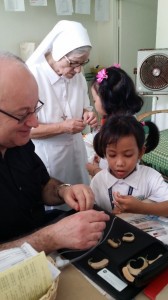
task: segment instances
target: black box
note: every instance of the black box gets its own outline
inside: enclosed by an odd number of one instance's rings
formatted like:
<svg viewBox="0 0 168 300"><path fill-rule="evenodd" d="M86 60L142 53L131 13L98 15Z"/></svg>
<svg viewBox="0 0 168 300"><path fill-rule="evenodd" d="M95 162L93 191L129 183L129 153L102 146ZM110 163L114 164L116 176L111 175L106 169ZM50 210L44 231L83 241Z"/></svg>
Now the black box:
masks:
<svg viewBox="0 0 168 300"><path fill-rule="evenodd" d="M69 250L66 254L66 249L60 251L66 259L70 259L75 266L91 279L99 286L116 299L119 300L131 300L158 274L168 266L168 247L160 241L118 217L112 214L108 213L110 216L110 221L108 221L103 237L96 248L85 251L79 251ZM150 264L138 274L133 282L128 281L124 276L122 270L130 261L135 263L142 258L146 261L154 259L152 258L154 257L158 258ZM88 264L91 262L98 262L104 259L108 259L109 261L108 265L101 269L94 269ZM109 245L107 241L109 239L113 239L116 241L121 241L119 248L114 248ZM131 242L122 241L123 236L131 233L136 238ZM67 213L68 215L75 212L73 211ZM96 205L95 209L100 210Z"/></svg>

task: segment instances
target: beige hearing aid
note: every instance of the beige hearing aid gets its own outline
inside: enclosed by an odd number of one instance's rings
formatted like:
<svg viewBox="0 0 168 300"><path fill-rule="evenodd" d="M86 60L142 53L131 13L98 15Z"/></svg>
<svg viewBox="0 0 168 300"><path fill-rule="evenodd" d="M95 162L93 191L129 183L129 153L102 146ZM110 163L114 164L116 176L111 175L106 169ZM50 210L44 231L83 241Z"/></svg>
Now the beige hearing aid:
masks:
<svg viewBox="0 0 168 300"><path fill-rule="evenodd" d="M137 276L141 271L147 267L148 267L148 263L146 259L142 257L138 257L137 259L132 259L128 262L127 267L130 273L131 274L135 276ZM137 265L138 267L135 266ZM134 264L131 264L132 263Z"/></svg>
<svg viewBox="0 0 168 300"><path fill-rule="evenodd" d="M147 259L148 264L152 264L154 262L162 256L162 254L159 254L156 258L152 259L148 259L148 255L147 254L146 261Z"/></svg>
<svg viewBox="0 0 168 300"><path fill-rule="evenodd" d="M109 260L107 259L103 259L100 261L96 262L92 262L92 258L88 260L88 264L94 269L100 269L105 267L109 264Z"/></svg>
<svg viewBox="0 0 168 300"><path fill-rule="evenodd" d="M122 238L122 241L129 242L130 242L134 241L135 237L133 233L129 232L126 233L125 232Z"/></svg>
<svg viewBox="0 0 168 300"><path fill-rule="evenodd" d="M115 240L113 239L108 239L107 242L110 246L114 248L118 248L121 244L121 243L120 239Z"/></svg>
<svg viewBox="0 0 168 300"><path fill-rule="evenodd" d="M126 266L122 268L122 271L125 278L130 282L134 282L135 278L135 277L131 275L127 267L128 266Z"/></svg>

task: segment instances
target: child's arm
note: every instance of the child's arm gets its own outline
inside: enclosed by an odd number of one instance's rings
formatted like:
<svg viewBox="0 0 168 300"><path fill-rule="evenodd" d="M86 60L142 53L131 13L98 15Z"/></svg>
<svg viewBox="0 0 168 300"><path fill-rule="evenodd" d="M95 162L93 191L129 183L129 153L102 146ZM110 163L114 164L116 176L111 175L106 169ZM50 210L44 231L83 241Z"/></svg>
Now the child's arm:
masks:
<svg viewBox="0 0 168 300"><path fill-rule="evenodd" d="M118 193L114 192L113 195L115 200L114 203L121 214L121 212L124 212L141 214L150 214L160 216L168 216L168 201L159 202L150 201L152 202L146 202L138 199L132 196L125 196L121 195L117 192ZM117 213L117 209L116 212L114 211L116 213Z"/></svg>
<svg viewBox="0 0 168 300"><path fill-rule="evenodd" d="M98 172L102 170L99 166L100 158L96 155L95 155L92 163L88 163L86 164L86 168L90 176L94 177Z"/></svg>
<svg viewBox="0 0 168 300"><path fill-rule="evenodd" d="M92 163L87 163L86 166L86 168L90 176L94 177L96 174L102 170L99 166L97 163L97 165Z"/></svg>

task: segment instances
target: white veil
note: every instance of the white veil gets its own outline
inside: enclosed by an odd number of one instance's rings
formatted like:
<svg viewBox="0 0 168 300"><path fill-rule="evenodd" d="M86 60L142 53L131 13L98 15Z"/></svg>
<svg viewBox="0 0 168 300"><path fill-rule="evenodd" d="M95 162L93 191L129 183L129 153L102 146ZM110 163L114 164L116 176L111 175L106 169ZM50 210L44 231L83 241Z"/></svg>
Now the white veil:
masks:
<svg viewBox="0 0 168 300"><path fill-rule="evenodd" d="M62 20L57 23L54 27L43 40L26 62L28 66L38 63L45 54L49 51L51 51L54 59L56 61L60 60L63 56L75 49L84 46L91 46L91 44L87 31L82 25L81 23L76 22L72 21Z"/></svg>

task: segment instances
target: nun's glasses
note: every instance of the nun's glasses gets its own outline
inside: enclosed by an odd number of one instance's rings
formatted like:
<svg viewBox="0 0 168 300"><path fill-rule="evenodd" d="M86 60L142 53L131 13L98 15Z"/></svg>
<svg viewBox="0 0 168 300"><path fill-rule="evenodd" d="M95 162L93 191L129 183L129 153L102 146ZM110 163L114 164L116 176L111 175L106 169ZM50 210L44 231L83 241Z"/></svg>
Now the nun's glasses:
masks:
<svg viewBox="0 0 168 300"><path fill-rule="evenodd" d="M64 56L64 57L68 63L69 63L70 67L76 68L77 67L86 65L89 61L89 58L88 60L81 63L76 62L72 61L66 56Z"/></svg>

